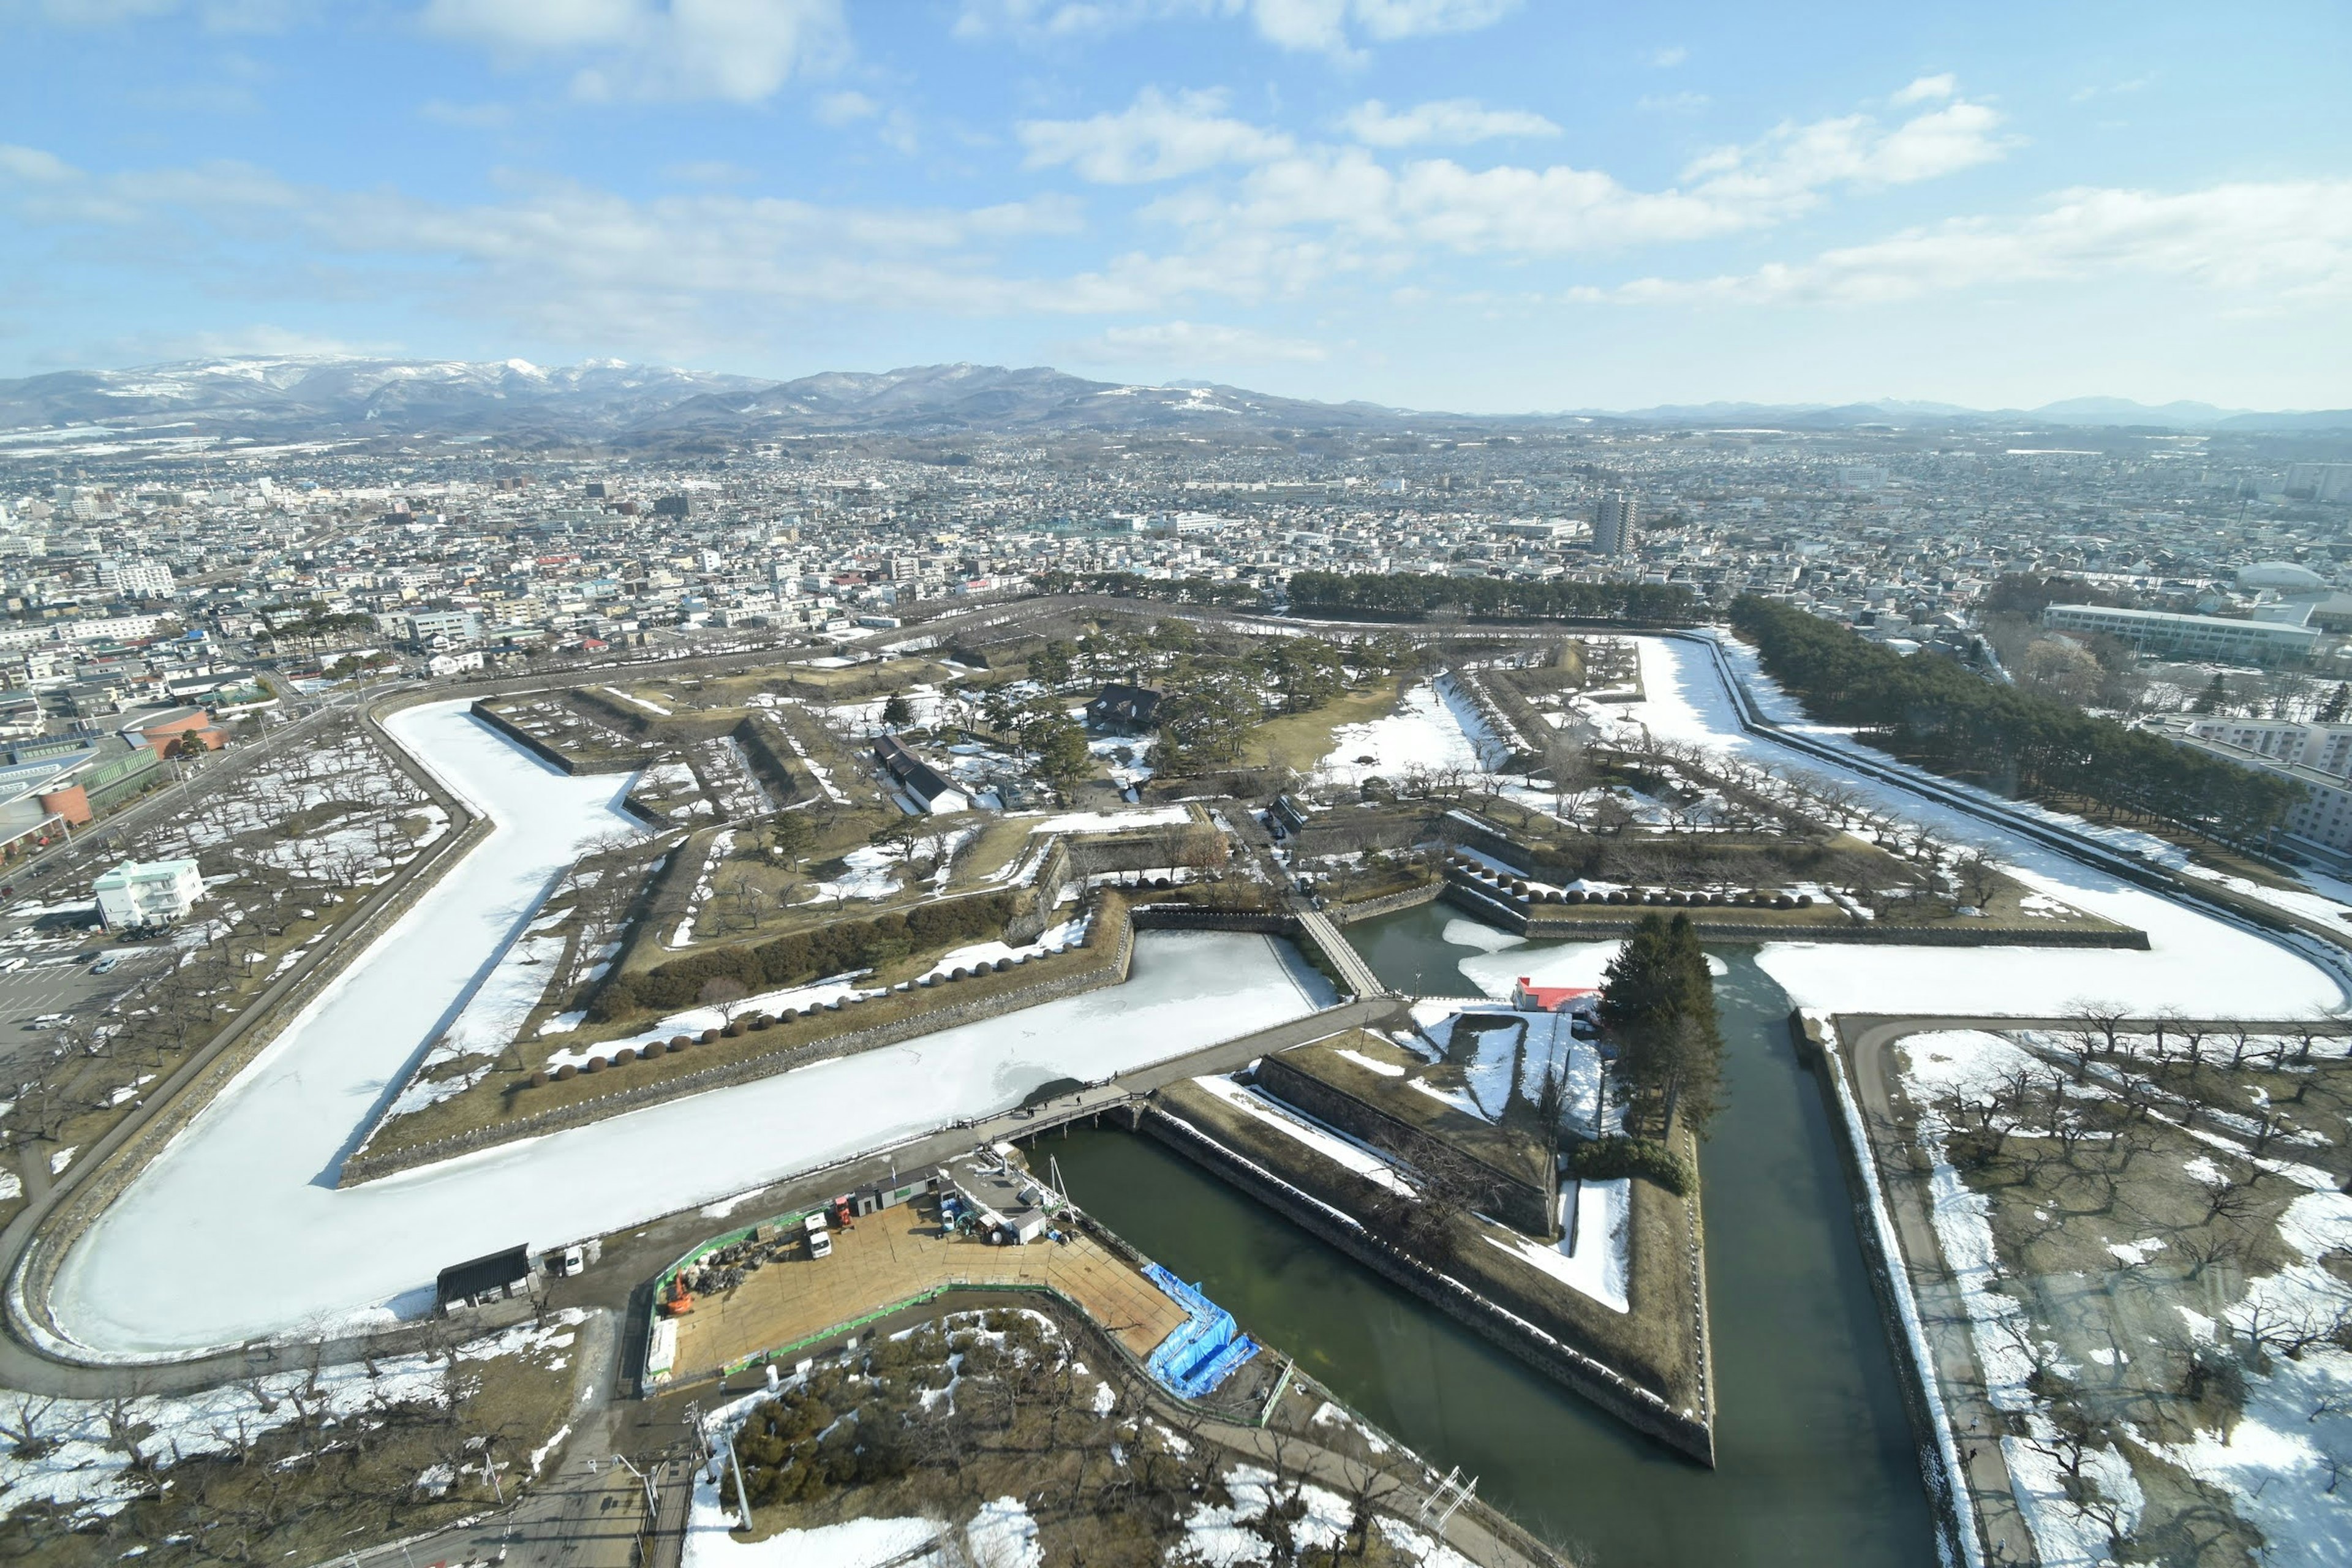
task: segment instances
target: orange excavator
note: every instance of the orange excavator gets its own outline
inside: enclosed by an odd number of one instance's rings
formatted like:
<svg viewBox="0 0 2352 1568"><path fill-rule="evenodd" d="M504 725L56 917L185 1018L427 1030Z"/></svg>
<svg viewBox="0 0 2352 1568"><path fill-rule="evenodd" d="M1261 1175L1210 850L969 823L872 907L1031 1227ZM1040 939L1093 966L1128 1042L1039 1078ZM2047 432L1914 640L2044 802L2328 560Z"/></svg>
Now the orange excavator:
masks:
<svg viewBox="0 0 2352 1568"><path fill-rule="evenodd" d="M677 1318L690 1314L694 1309L695 1299L688 1289L683 1275L674 1276L667 1295L661 1303L661 1310L668 1317Z"/></svg>

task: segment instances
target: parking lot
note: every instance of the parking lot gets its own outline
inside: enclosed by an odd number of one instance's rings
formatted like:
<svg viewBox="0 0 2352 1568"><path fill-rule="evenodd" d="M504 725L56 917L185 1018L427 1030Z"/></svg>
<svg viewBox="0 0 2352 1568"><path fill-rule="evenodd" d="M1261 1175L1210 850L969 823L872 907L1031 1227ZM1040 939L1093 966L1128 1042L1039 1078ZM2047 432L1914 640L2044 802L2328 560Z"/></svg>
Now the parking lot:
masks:
<svg viewBox="0 0 2352 1568"><path fill-rule="evenodd" d="M52 911L31 917L0 914L0 1083L25 1076L16 1065L20 1058L47 1055L57 1032L55 1026L33 1027L34 1019L66 1014L73 1026L86 1028L108 1008L162 972L177 954L169 942L118 944L81 917ZM96 965L108 955L114 960L106 973L94 973Z"/></svg>

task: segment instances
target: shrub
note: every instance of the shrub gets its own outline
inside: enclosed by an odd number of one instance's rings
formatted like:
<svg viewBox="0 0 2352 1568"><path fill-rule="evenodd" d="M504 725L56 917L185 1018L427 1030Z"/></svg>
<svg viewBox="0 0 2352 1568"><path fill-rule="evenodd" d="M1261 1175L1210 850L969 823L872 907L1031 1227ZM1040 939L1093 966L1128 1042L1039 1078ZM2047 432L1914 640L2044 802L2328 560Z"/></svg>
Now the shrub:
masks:
<svg viewBox="0 0 2352 1568"><path fill-rule="evenodd" d="M585 1071L590 1075L599 1074L605 1070L608 1065L607 1058L601 1057L591 1058L585 1066Z"/></svg>
<svg viewBox="0 0 2352 1568"><path fill-rule="evenodd" d="M633 1048L624 1047L614 1054L610 1064L616 1067L630 1065L635 1060L636 1053Z"/></svg>
<svg viewBox="0 0 2352 1568"><path fill-rule="evenodd" d="M1575 1152L1574 1167L1580 1178L1593 1180L1643 1178L1678 1195L1687 1194L1696 1184L1696 1175L1690 1163L1661 1143L1652 1140L1618 1136L1585 1143Z"/></svg>
<svg viewBox="0 0 2352 1568"><path fill-rule="evenodd" d="M721 1037L719 1029L715 1028L707 1028L700 1033L699 1039L701 1043L706 1044L715 1043Z"/></svg>
<svg viewBox="0 0 2352 1568"><path fill-rule="evenodd" d="M549 1081L549 1074L543 1070L538 1070L531 1074L529 1080L530 1086L534 1088L545 1086Z"/></svg>
<svg viewBox="0 0 2352 1568"><path fill-rule="evenodd" d="M570 1080L577 1075L578 1068L570 1063L558 1068L553 1077L559 1081Z"/></svg>
<svg viewBox="0 0 2352 1568"><path fill-rule="evenodd" d="M685 1049L692 1043L688 1036L682 1034L673 1037L668 1043L669 1049L673 1051L679 1051Z"/></svg>

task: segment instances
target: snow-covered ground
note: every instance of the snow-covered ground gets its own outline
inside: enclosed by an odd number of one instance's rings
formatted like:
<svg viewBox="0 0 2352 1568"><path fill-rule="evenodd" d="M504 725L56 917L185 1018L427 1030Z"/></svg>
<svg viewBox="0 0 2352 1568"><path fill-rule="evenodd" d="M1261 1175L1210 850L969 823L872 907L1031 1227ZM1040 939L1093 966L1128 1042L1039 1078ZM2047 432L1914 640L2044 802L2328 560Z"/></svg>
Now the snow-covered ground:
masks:
<svg viewBox="0 0 2352 1568"><path fill-rule="evenodd" d="M1127 984L342 1190L331 1184L350 1144L424 1049L447 1029L473 976L497 958L554 876L591 841L628 826L618 806L626 778L558 774L449 703L408 710L390 721L399 740L499 826L366 955L346 971L159 1156L67 1255L51 1295L58 1322L88 1350L123 1357L181 1353L257 1336L308 1331L423 1308L440 1268L508 1246L558 1244L699 1204L1010 1105L1052 1078L1093 1079L1303 1015L1329 1001L1329 992L1267 939L1223 933L1145 933Z"/></svg>
<svg viewBox="0 0 2352 1568"><path fill-rule="evenodd" d="M1550 1244L1514 1235L1509 1243L1489 1235L1489 1244L1510 1253L1554 1279L1622 1313L1628 1310L1630 1180L1621 1179L1566 1184L1563 1190L1579 1187L1573 1236Z"/></svg>
<svg viewBox="0 0 2352 1568"><path fill-rule="evenodd" d="M1423 682L1410 689L1395 710L1377 720L1338 727L1332 733L1332 749L1314 771L1317 781L1353 786L1375 775L1393 782L1412 771L1437 773L1476 773L1494 758L1498 748L1465 700L1450 697L1436 682Z"/></svg>
<svg viewBox="0 0 2352 1568"><path fill-rule="evenodd" d="M1646 698L1614 710L1625 722L1645 726L1654 734L1835 781L1901 817L1927 825L1950 841L1978 844L2017 879L2068 904L2148 932L2151 951L1766 944L1759 963L1798 1005L1831 1010L1910 1013L2056 1015L2083 998L2120 1000L2140 1013L2168 1005L2202 1016L2286 1017L2315 1008L2339 1009L2346 997L2324 971L2292 950L2137 888L1990 823L1741 732L1711 658L1699 647L1672 638L1638 638ZM1550 984L1591 984L1591 955L1560 949L1518 956L1518 970ZM1500 994L1483 974L1473 974L1490 994Z"/></svg>

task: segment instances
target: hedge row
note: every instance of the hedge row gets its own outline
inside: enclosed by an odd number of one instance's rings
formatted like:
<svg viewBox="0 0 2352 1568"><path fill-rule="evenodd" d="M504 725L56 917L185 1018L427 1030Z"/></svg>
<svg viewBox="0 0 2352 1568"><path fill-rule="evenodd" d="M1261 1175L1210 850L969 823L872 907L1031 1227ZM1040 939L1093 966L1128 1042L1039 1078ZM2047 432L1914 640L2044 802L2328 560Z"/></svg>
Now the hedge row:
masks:
<svg viewBox="0 0 2352 1568"><path fill-rule="evenodd" d="M756 994L860 968L877 968L922 951L957 943L999 939L1018 908L1018 895L1007 892L927 903L866 921L841 921L753 945L716 950L677 959L638 974L615 976L602 988L589 1009L592 1021L607 1022L649 1009L671 1010L697 1004L712 980L733 980Z"/></svg>
<svg viewBox="0 0 2352 1568"><path fill-rule="evenodd" d="M1585 1143L1576 1151L1573 1163L1577 1175L1585 1180L1609 1180L1635 1177L1648 1180L1678 1195L1687 1194L1696 1184L1696 1173L1690 1162L1656 1141L1622 1136L1616 1136Z"/></svg>

